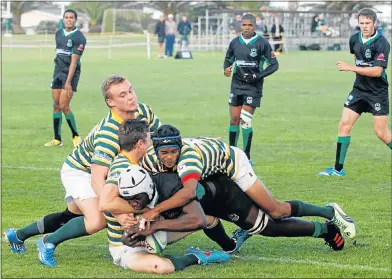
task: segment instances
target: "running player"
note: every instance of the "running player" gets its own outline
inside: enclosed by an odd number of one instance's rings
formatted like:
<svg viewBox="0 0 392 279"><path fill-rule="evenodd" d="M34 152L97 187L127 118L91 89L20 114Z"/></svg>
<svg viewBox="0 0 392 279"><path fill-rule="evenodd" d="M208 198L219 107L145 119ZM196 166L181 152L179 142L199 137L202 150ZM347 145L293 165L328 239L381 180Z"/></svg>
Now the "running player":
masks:
<svg viewBox="0 0 392 279"><path fill-rule="evenodd" d="M386 71L388 63L388 58L390 51L390 45L385 37L378 33L375 28L377 17L376 13L371 9L366 8L358 11L358 18L359 26L361 31L351 36L349 43L350 49L350 53L355 55L355 65L351 65L345 62L338 61L337 66L340 71L347 71L356 73L356 78L354 82L353 88L344 105L342 116L339 124L337 141L335 165L318 174L318 176L345 176L344 164L348 148L351 141L351 130L355 123L362 113L372 113L374 130L379 139L392 149L392 135L390 129L388 128L389 112L388 84Z"/></svg>

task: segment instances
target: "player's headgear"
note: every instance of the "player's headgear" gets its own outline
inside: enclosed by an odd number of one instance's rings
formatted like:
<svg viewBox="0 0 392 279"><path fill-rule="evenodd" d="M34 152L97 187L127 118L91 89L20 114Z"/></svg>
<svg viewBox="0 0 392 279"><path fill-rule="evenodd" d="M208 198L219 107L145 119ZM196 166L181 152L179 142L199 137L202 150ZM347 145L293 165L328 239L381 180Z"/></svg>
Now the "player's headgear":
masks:
<svg viewBox="0 0 392 279"><path fill-rule="evenodd" d="M150 203L155 196L155 187L153 182L148 172L141 167L137 165L132 165L122 172L119 177L118 182L119 193L122 198L126 200L130 200L130 198L136 195L143 193L147 193Z"/></svg>
<svg viewBox="0 0 392 279"><path fill-rule="evenodd" d="M161 125L156 131L153 137L152 138L153 146L156 153L158 153L158 150L165 147L174 147L180 149L181 149L182 145L182 142L179 130L173 126L169 125Z"/></svg>
<svg viewBox="0 0 392 279"><path fill-rule="evenodd" d="M63 18L64 18L65 13L69 13L69 12L74 14L75 20L77 19L77 12L74 10L72 9L68 9L64 11Z"/></svg>

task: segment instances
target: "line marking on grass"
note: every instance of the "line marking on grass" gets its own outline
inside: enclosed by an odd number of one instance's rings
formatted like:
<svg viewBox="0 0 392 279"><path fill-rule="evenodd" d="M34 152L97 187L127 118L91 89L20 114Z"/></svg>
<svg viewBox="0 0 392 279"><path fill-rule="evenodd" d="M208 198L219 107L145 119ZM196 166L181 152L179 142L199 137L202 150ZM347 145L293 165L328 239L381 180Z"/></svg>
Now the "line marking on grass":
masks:
<svg viewBox="0 0 392 279"><path fill-rule="evenodd" d="M280 257L267 257L252 255L246 256L232 256L233 258L238 259L244 261L259 261L283 263L296 264L301 264L321 266L336 268L343 269L357 270L376 271L391 272L392 268L374 267L375 266L360 265L342 264L331 262L324 262L312 260L302 260L290 258ZM64 245L70 246L95 247L108 248L108 244L99 244L77 243L68 242ZM37 240L27 239L25 243L32 246L37 243ZM6 242L2 237L1 241L2 243Z"/></svg>
<svg viewBox="0 0 392 279"><path fill-rule="evenodd" d="M269 257L265 257L259 256L252 255L248 256L243 256L238 257L238 259L246 261L250 260L265 261L282 263L299 264L315 265L324 266L343 269L360 270L377 271L381 271L390 272L392 269L390 268L377 267L362 265L341 264L337 263L329 262L323 262L312 260L301 260L289 258L279 257L275 258Z"/></svg>
<svg viewBox="0 0 392 279"><path fill-rule="evenodd" d="M43 167L25 166L18 166L2 165L1 168L4 169L25 169L29 170L46 171L60 171L60 169L58 168Z"/></svg>

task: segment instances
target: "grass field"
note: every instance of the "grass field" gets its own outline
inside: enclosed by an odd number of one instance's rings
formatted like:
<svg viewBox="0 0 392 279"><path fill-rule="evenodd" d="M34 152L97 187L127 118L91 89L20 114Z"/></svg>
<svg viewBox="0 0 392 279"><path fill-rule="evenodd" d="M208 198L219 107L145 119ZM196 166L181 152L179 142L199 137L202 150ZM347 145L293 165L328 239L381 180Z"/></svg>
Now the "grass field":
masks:
<svg viewBox="0 0 392 279"><path fill-rule="evenodd" d="M257 236L248 240L239 255L226 264L205 267L195 266L166 277L186 278L217 277L223 278L268 277L291 278L295 277L324 278L340 277L391 278L391 151L374 135L371 115L364 115L354 127L346 165L347 176L343 178L317 178L316 173L333 164L338 124L343 104L352 85L354 74L337 72L335 65L336 60L352 61L352 56L344 52L292 52L287 55L279 55L280 71L266 79L262 104L254 119L254 136L252 151L255 171L278 199L299 199L321 205L335 200L356 220L358 228L358 242L368 244L364 247L354 247L348 240L343 252L332 252L320 239L274 239ZM2 55L2 231L11 227L19 228L51 212L65 210L64 193L58 170L72 148L69 127L63 122L64 147L59 148L46 148L42 145L52 137L51 96L49 88L53 67L54 50L48 48L40 55L36 49L5 49ZM177 125L185 136L222 136L228 139L228 97L230 80L222 75L223 52L194 53L194 60L155 59L145 60L145 49L136 47L112 50L112 60L107 60L107 50L87 48L83 60L82 73L78 91L71 104L76 117L79 132L84 136L108 112L100 92L100 83L107 76L115 73L127 76L132 82L140 100L150 105L163 122ZM155 278L150 275L137 274L112 265L105 237L105 231L95 235L66 242L56 249L58 268L48 268L39 264L36 249L36 237L27 242L28 252L24 255L13 255L2 241L2 277L12 278ZM166 253L181 255L190 245L205 248L217 248L201 231L167 248ZM228 233L235 229L233 225L225 223Z"/></svg>

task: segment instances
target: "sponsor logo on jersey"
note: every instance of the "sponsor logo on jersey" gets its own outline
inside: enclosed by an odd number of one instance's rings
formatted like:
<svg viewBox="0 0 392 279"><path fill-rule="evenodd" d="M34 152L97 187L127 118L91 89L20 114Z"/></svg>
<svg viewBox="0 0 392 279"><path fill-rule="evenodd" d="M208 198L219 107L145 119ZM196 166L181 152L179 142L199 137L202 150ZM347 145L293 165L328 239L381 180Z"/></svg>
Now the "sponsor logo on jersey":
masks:
<svg viewBox="0 0 392 279"><path fill-rule="evenodd" d="M376 111L380 111L381 109L381 104L379 103L375 103L374 107Z"/></svg>
<svg viewBox="0 0 392 279"><path fill-rule="evenodd" d="M180 163L178 166L178 173L180 174L186 171L188 168L185 163Z"/></svg>
<svg viewBox="0 0 392 279"><path fill-rule="evenodd" d="M253 48L252 47L250 54L251 57L256 57L257 55L257 49Z"/></svg>
<svg viewBox="0 0 392 279"><path fill-rule="evenodd" d="M82 45L81 43L77 48L78 49L76 50L83 51L84 47L83 43Z"/></svg>
<svg viewBox="0 0 392 279"><path fill-rule="evenodd" d="M248 104L252 104L253 100L253 97L247 97L246 101Z"/></svg>
<svg viewBox="0 0 392 279"><path fill-rule="evenodd" d="M383 53L380 53L377 58L376 60L381 61L385 61L385 57Z"/></svg>
<svg viewBox="0 0 392 279"><path fill-rule="evenodd" d="M69 39L68 38L67 47L72 47L72 41L73 40Z"/></svg>
<svg viewBox="0 0 392 279"><path fill-rule="evenodd" d="M258 67L258 63L255 61L251 61L237 60L236 63L237 66L242 67Z"/></svg>
<svg viewBox="0 0 392 279"><path fill-rule="evenodd" d="M356 66L357 66L373 67L374 66L374 62L373 61L369 62L366 62L363 60L356 59Z"/></svg>
<svg viewBox="0 0 392 279"><path fill-rule="evenodd" d="M274 51L271 51L271 58L276 58L276 55Z"/></svg>
<svg viewBox="0 0 392 279"><path fill-rule="evenodd" d="M111 156L101 151L95 151L93 156L97 158L97 159L101 159L102 160L111 162L112 160L112 158L110 157Z"/></svg>
<svg viewBox="0 0 392 279"><path fill-rule="evenodd" d="M369 59L370 57L371 59L371 50L370 49L366 49L365 53L365 57Z"/></svg>

